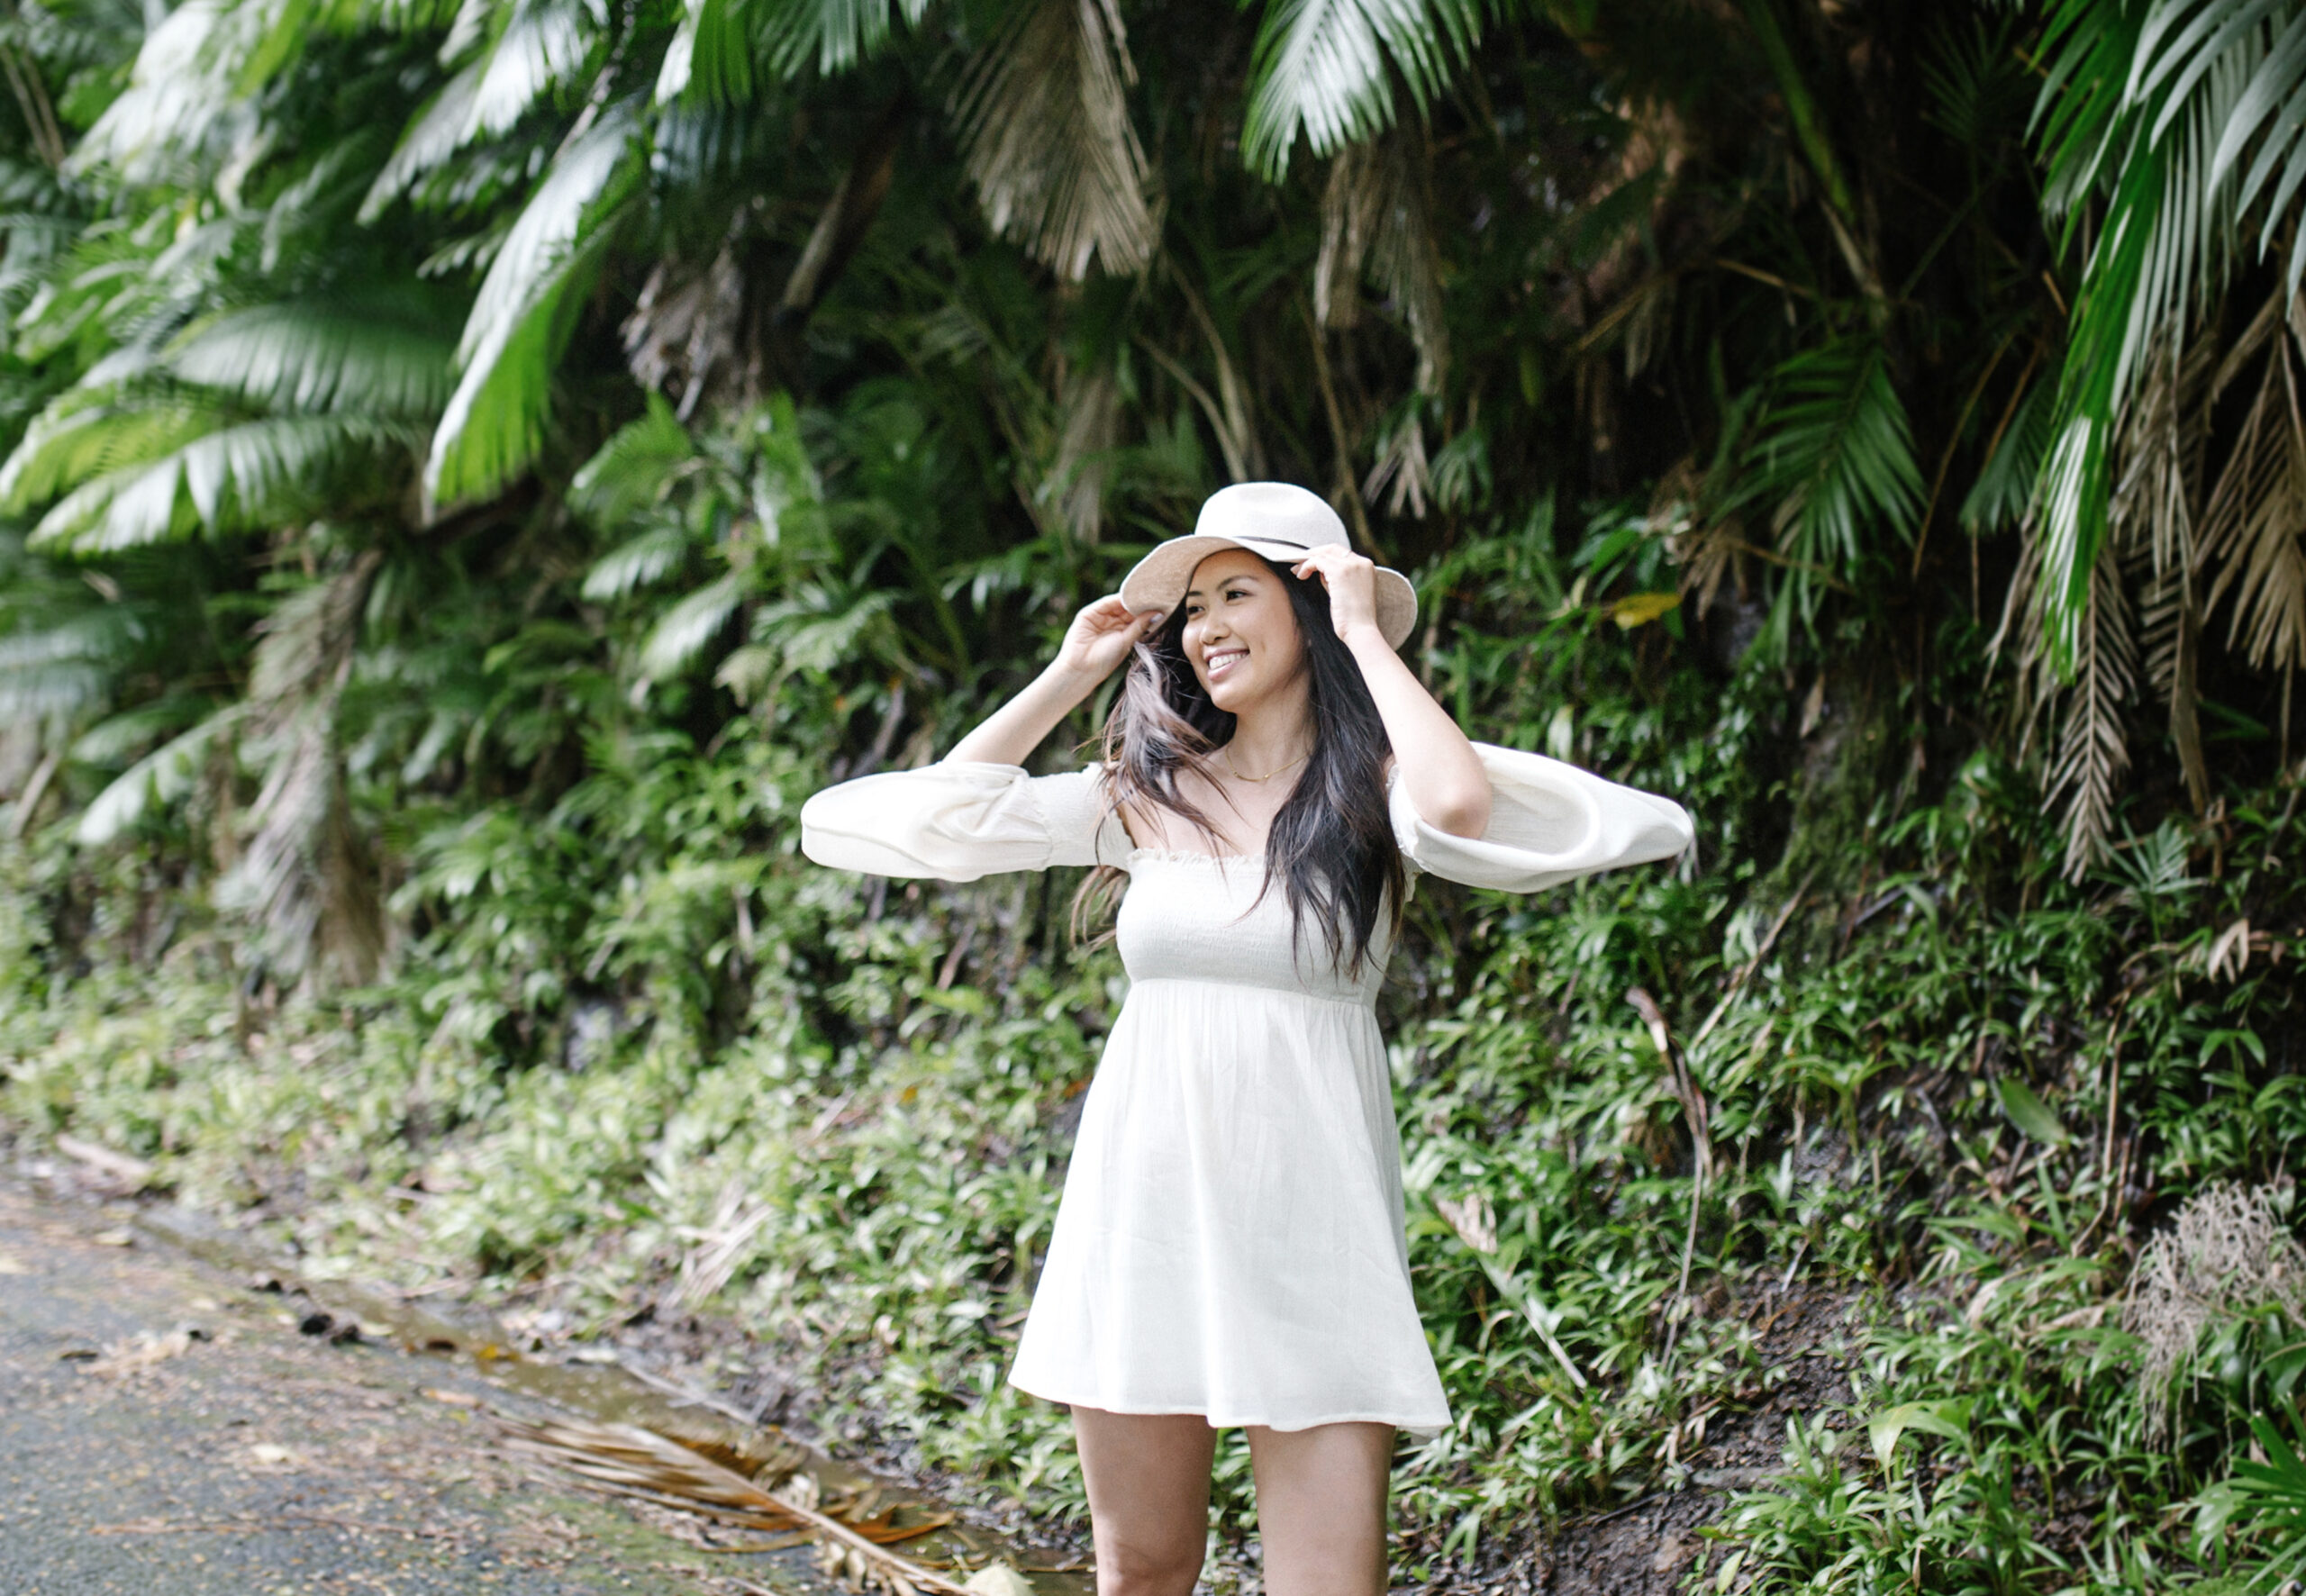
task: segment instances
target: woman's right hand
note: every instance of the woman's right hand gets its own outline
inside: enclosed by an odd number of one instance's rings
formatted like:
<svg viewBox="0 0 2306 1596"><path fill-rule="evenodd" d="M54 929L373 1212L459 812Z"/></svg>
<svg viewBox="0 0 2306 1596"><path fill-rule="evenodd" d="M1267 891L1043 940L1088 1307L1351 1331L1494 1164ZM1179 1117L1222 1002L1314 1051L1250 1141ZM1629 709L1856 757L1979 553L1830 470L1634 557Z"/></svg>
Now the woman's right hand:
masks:
<svg viewBox="0 0 2306 1596"><path fill-rule="evenodd" d="M1059 668L1092 682L1100 682L1129 657L1135 645L1160 625L1166 613L1158 611L1135 615L1118 595L1108 595L1082 609L1071 622L1057 659Z"/></svg>

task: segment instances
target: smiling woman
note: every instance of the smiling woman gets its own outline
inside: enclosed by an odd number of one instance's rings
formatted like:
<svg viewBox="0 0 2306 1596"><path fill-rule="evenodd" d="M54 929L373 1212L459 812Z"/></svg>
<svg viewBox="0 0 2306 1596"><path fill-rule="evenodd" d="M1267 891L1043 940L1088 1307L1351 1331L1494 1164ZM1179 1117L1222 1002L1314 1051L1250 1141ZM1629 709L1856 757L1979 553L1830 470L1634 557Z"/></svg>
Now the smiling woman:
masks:
<svg viewBox="0 0 2306 1596"><path fill-rule="evenodd" d="M870 776L818 793L803 811L803 848L817 863L893 875L967 880L997 871L1089 864L1125 888L1115 933L1132 984L1089 1093L1058 1220L1011 1383L1073 1409L1106 1596L1184 1596L1201 1567L1214 1428L1246 1427L1255 1463L1266 1590L1276 1596L1372 1596L1385 1589L1384 1510L1394 1431L1436 1432L1450 1417L1410 1291L1393 1102L1374 1004L1412 875L1519 891L1685 851L1693 834L1681 806L1550 760L1470 742L1394 653L1416 615L1410 585L1351 551L1330 507L1301 487L1247 483L1211 497L1193 535L1160 545L1112 596L1082 611L1051 667L931 768ZM1030 778L1021 761L1124 658L1130 667L1097 765L1070 775Z"/></svg>

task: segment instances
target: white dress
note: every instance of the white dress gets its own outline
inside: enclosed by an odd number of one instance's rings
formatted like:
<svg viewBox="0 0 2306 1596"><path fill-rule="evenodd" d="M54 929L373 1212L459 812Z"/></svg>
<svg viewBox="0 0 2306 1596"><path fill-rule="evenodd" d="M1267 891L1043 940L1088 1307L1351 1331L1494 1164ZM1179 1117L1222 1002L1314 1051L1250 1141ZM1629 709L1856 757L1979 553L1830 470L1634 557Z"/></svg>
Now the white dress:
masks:
<svg viewBox="0 0 2306 1596"><path fill-rule="evenodd" d="M1427 1435L1447 1426L1449 1412L1411 1292L1397 1138L1386 1059L1373 1007L1389 948L1381 937L1357 980L1312 956L1293 959L1291 912L1278 887L1257 904L1263 859L1136 848L1103 800L1097 769L1037 778L1007 765L948 763L863 778L817 793L802 811L803 853L820 864L885 875L969 881L992 873L1111 862L1130 873L1116 939L1131 984L1088 1093L1054 1231L1010 1382L1044 1399L1124 1413L1203 1415L1211 1424L1296 1429L1339 1420L1377 1421ZM1397 781L1388 797L1404 867L1477 886L1533 892L1589 873L1683 853L1693 833L1680 805L1540 757L1475 744L1493 789L1492 821L1478 840L1444 834L1421 820Z"/></svg>

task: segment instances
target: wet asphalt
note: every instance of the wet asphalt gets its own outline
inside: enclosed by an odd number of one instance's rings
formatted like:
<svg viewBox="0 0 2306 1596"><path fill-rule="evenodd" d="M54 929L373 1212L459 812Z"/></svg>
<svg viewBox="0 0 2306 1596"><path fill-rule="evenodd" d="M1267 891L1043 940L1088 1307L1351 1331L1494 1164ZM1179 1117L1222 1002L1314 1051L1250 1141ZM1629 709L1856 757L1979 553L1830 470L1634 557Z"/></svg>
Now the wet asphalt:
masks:
<svg viewBox="0 0 2306 1596"><path fill-rule="evenodd" d="M30 1189L0 1185L0 1596L731 1596L827 1591L801 1552L744 1555L707 1548L756 1538L586 1495L496 1449L483 1408L533 1418L552 1410L491 1387L468 1367L373 1344L337 1343L299 1332L299 1303L159 1247L125 1226L122 1210L41 1200Z"/></svg>

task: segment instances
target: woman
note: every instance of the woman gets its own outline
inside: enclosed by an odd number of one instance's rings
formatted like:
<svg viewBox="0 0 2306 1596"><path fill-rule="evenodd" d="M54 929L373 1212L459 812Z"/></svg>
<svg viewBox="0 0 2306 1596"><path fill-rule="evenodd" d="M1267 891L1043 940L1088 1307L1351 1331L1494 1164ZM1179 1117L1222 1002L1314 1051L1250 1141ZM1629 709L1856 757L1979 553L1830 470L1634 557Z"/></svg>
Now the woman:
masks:
<svg viewBox="0 0 2306 1596"><path fill-rule="evenodd" d="M966 881L995 872L1090 864L1128 879L1115 934L1131 984L1086 1102L1059 1212L1011 1383L1071 1408L1093 1515L1100 1596L1185 1596L1202 1566L1215 1428L1246 1426L1253 1455L1266 1589L1276 1596L1373 1596L1385 1590L1385 1499L1396 1428L1433 1434L1449 1416L1411 1293L1393 1099L1374 1004L1412 873L1527 892L1610 866L1678 855L1693 839L1682 808L1553 761L1471 743L1397 657L1417 611L1409 583L1350 551L1341 521L1315 494L1284 484L1241 484L1207 500L1194 534L1159 545L1111 596L1081 611L1049 669L931 767L850 781L804 806L803 848L818 863L890 875ZM1036 779L1020 766L1124 658L1130 670L1108 726L1101 766Z"/></svg>

